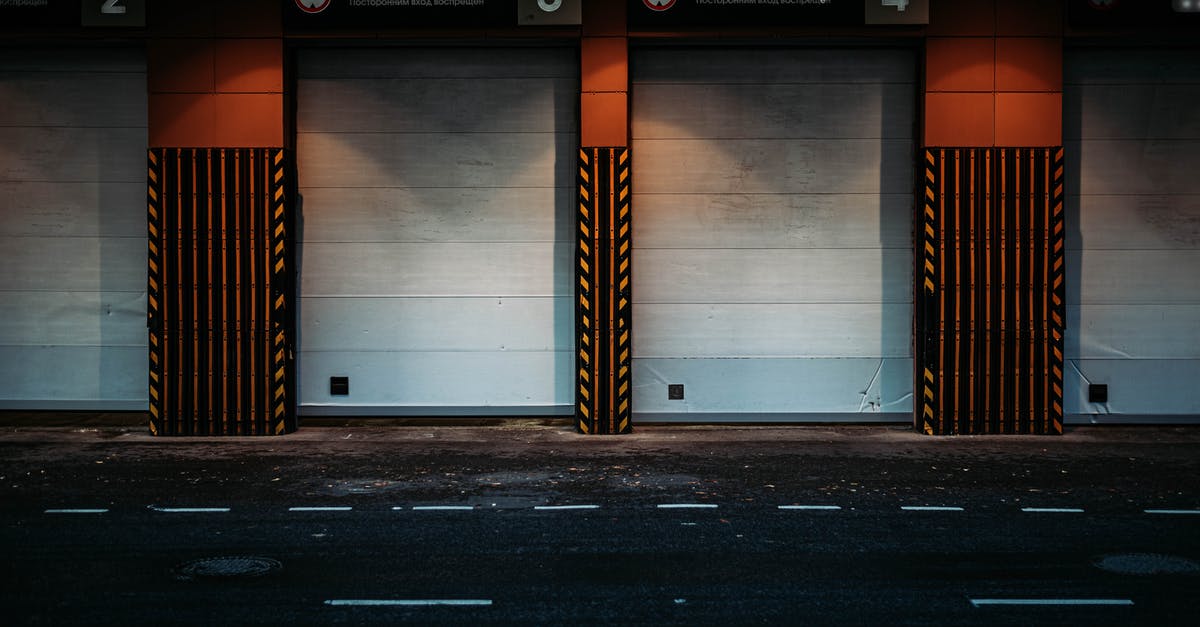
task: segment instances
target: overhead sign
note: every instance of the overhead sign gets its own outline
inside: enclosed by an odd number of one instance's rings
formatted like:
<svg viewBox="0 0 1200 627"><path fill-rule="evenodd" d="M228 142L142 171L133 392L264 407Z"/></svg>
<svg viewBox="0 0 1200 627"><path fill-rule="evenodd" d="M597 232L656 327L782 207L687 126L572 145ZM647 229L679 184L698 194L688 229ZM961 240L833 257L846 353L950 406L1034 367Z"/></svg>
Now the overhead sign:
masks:
<svg viewBox="0 0 1200 627"><path fill-rule="evenodd" d="M799 26L851 26L865 24L864 0L627 0L627 16L631 27L648 30L678 27L776 27Z"/></svg>
<svg viewBox="0 0 1200 627"><path fill-rule="evenodd" d="M341 30L434 28L478 28L512 26L517 24L518 0L286 0L283 18L284 27L290 32ZM542 4L553 5L553 0L542 0ZM542 13L557 13L551 10Z"/></svg>
<svg viewBox="0 0 1200 627"><path fill-rule="evenodd" d="M521 25L579 25L582 20L582 0L518 0L517 7L517 23Z"/></svg>

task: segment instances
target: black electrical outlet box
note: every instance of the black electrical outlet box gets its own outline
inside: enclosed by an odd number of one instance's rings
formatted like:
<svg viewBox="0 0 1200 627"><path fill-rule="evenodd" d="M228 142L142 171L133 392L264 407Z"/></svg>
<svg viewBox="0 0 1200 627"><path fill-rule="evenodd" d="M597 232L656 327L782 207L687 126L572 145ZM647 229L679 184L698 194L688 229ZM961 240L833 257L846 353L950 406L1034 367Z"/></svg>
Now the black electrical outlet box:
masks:
<svg viewBox="0 0 1200 627"><path fill-rule="evenodd" d="M335 396L347 396L349 393L349 378L344 376L335 376L330 378L330 395Z"/></svg>
<svg viewBox="0 0 1200 627"><path fill-rule="evenodd" d="M668 384L668 400L684 400L684 384Z"/></svg>
<svg viewBox="0 0 1200 627"><path fill-rule="evenodd" d="M1088 389L1088 401L1091 403L1108 403L1108 384L1089 384Z"/></svg>

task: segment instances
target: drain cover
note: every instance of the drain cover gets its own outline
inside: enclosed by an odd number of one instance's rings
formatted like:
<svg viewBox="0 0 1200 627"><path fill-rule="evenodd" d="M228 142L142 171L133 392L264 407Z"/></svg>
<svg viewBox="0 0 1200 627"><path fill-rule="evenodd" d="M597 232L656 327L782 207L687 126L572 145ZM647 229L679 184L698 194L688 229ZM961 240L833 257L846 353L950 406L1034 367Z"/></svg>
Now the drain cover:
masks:
<svg viewBox="0 0 1200 627"><path fill-rule="evenodd" d="M1132 553L1128 554L1116 554L1104 556L1094 562L1095 566L1103 570L1120 574L1139 575L1182 574L1191 574L1200 573L1200 564L1192 560L1180 557L1167 555L1146 553Z"/></svg>
<svg viewBox="0 0 1200 627"><path fill-rule="evenodd" d="M177 576L181 579L208 578L242 578L259 577L281 569L281 563L274 559L264 557L248 556L225 556L219 557L204 558L188 561L176 567Z"/></svg>

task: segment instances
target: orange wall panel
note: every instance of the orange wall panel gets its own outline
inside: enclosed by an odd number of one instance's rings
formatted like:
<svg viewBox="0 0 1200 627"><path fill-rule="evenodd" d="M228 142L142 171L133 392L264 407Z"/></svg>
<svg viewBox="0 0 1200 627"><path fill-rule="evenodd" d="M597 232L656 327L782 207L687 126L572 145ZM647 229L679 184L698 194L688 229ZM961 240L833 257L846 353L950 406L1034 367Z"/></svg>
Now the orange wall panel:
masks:
<svg viewBox="0 0 1200 627"><path fill-rule="evenodd" d="M147 42L147 87L149 92L211 92L214 88L214 62L212 41L208 39L152 39Z"/></svg>
<svg viewBox="0 0 1200 627"><path fill-rule="evenodd" d="M581 42L581 77L582 91L628 91L628 48L627 39L623 37L582 37Z"/></svg>
<svg viewBox="0 0 1200 627"><path fill-rule="evenodd" d="M995 0L930 0L928 34L933 35L968 36L992 36L995 32Z"/></svg>
<svg viewBox="0 0 1200 627"><path fill-rule="evenodd" d="M1064 7L1061 0L1005 0L996 3L996 33L1002 36L1061 36L1063 32L1063 21Z"/></svg>
<svg viewBox="0 0 1200 627"><path fill-rule="evenodd" d="M996 93L995 98L996 120L995 145L1016 147L1029 146L1057 146L1062 144L1062 94L1058 92L1046 93Z"/></svg>
<svg viewBox="0 0 1200 627"><path fill-rule="evenodd" d="M215 96L211 94L152 94L149 97L148 107L149 145L156 147L206 147L214 145L216 118L216 107Z"/></svg>
<svg viewBox="0 0 1200 627"><path fill-rule="evenodd" d="M1013 38L1004 37L996 39L996 91L1062 91L1062 69L1063 61L1062 40L1058 38Z"/></svg>
<svg viewBox="0 0 1200 627"><path fill-rule="evenodd" d="M990 91L994 90L994 56L995 40L989 37L954 38L932 37L927 40L926 57L926 87L928 91Z"/></svg>
<svg viewBox="0 0 1200 627"><path fill-rule="evenodd" d="M587 147L613 147L626 146L628 142L628 98L625 92L600 92L598 93L584 93L581 97L581 145Z"/></svg>
<svg viewBox="0 0 1200 627"><path fill-rule="evenodd" d="M990 93L970 93L948 92L946 93L926 93L925 98L925 127L924 146L992 146L994 139L994 95Z"/></svg>
<svg viewBox="0 0 1200 627"><path fill-rule="evenodd" d="M214 145L228 147L283 147L283 94L215 94L215 116Z"/></svg>
<svg viewBox="0 0 1200 627"><path fill-rule="evenodd" d="M244 37L282 37L282 12L279 0L207 0L213 5L215 34L219 36Z"/></svg>
<svg viewBox="0 0 1200 627"><path fill-rule="evenodd" d="M216 92L283 92L283 45L281 39L221 39L215 41L215 74Z"/></svg>

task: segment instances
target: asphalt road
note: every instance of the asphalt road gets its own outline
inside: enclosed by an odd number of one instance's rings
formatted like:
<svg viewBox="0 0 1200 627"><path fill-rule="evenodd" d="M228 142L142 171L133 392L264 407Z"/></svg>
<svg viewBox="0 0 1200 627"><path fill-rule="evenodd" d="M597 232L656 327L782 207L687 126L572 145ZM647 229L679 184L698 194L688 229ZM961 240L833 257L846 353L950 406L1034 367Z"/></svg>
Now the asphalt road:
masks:
<svg viewBox="0 0 1200 627"><path fill-rule="evenodd" d="M15 429L0 434L0 539L5 555L1 596L6 624L655 624L1198 624L1194 595L1200 574L1200 431L1185 429L1080 430L1061 438L926 438L888 427L782 429L652 428L627 438L586 438L556 426L518 424L501 428L310 428L287 438L214 440L149 438L136 431Z"/></svg>

